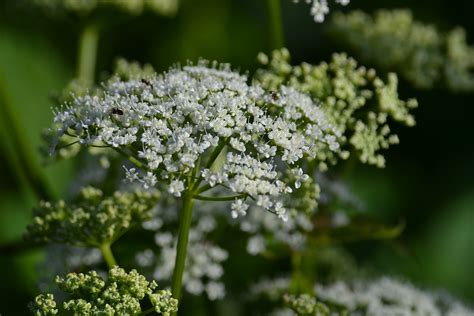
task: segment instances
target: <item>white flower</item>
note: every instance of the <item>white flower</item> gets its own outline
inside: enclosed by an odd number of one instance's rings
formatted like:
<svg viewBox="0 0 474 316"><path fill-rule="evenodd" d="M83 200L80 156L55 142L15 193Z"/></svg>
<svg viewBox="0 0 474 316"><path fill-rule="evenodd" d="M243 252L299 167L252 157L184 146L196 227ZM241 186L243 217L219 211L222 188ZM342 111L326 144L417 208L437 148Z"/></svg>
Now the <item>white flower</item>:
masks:
<svg viewBox="0 0 474 316"><path fill-rule="evenodd" d="M305 182L309 179L309 175L305 174L302 168L294 168L296 169L292 169L291 172L295 179L295 188L298 189L301 187L301 183L304 182Z"/></svg>
<svg viewBox="0 0 474 316"><path fill-rule="evenodd" d="M205 289L208 297L211 301L214 300L223 298L225 295L225 288L223 284L222 283L214 282L210 282L206 285Z"/></svg>
<svg viewBox="0 0 474 316"><path fill-rule="evenodd" d="M183 181L177 180L173 180L170 184L168 190L169 193L177 197L180 197L182 192L184 191L184 185Z"/></svg>
<svg viewBox="0 0 474 316"><path fill-rule="evenodd" d="M326 302L346 307L351 314L362 307L366 308L366 316L372 316L385 315L389 316L404 315L422 316L427 315L433 316L452 315L454 311L461 310L464 312L458 315L466 316L474 314L466 308L459 309L460 303L451 301L444 302L443 298L438 296L433 293L422 291L416 288L411 284L387 277L383 277L372 282L357 282L350 284L340 281L327 285L316 285L315 290L319 298Z"/></svg>
<svg viewBox="0 0 474 316"><path fill-rule="evenodd" d="M310 12L311 14L314 18L315 22L319 23L324 22L325 18L325 17L329 12L328 0L305 0L305 2L309 4L312 3L311 6ZM335 2L344 6L348 5L350 2L350 0L335 0ZM293 0L294 3L298 3L300 1L298 0Z"/></svg>
<svg viewBox="0 0 474 316"><path fill-rule="evenodd" d="M252 255L257 255L263 253L266 249L266 243L264 239L261 235L257 235L252 237L248 240L247 247L247 252Z"/></svg>
<svg viewBox="0 0 474 316"><path fill-rule="evenodd" d="M156 176L151 172L147 172L146 177L145 175L141 181L142 182L145 189L147 189L155 187L157 180Z"/></svg>
<svg viewBox="0 0 474 316"><path fill-rule="evenodd" d="M128 169L124 166L123 168L125 169L126 175L125 175L127 180L128 179L130 182L134 182L139 180L140 178L138 174L138 173L135 168L132 168Z"/></svg>
<svg viewBox="0 0 474 316"><path fill-rule="evenodd" d="M246 204L241 200L235 200L231 205L231 214L232 218L236 218L240 216L245 216L247 213L247 209L249 208L248 204Z"/></svg>

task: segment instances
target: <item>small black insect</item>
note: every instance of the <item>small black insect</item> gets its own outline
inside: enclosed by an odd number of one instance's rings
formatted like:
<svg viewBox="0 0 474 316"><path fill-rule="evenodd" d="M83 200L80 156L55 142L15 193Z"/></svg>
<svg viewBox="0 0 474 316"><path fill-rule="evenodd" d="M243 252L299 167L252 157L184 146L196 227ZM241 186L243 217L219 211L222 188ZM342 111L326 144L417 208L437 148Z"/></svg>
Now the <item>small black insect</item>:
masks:
<svg viewBox="0 0 474 316"><path fill-rule="evenodd" d="M123 115L124 113L122 109L115 107L116 108L112 108L111 113L114 114L119 115Z"/></svg>
<svg viewBox="0 0 474 316"><path fill-rule="evenodd" d="M272 100L276 102L277 101L279 100L279 97L277 92L273 91L270 92Z"/></svg>
<svg viewBox="0 0 474 316"><path fill-rule="evenodd" d="M146 79L142 78L141 81L142 83L148 86L153 87L152 83Z"/></svg>

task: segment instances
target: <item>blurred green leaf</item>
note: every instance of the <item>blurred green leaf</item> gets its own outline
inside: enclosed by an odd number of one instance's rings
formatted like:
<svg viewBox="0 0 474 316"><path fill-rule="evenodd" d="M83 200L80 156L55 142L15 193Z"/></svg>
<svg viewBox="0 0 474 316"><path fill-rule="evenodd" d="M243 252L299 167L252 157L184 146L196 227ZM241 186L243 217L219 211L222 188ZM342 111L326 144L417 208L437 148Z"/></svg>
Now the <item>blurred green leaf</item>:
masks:
<svg viewBox="0 0 474 316"><path fill-rule="evenodd" d="M402 222L396 225L386 225L369 218L361 216L358 216L351 219L349 224L337 227L329 225L318 225L309 236L309 240L312 245L318 246L353 242L371 240L378 240L393 239L399 236L403 231L406 225Z"/></svg>
<svg viewBox="0 0 474 316"><path fill-rule="evenodd" d="M22 134L29 156L39 168L42 164L42 159L38 148L42 145L41 132L51 125L52 117L51 106L53 105L50 96L53 91L59 91L66 85L69 72L61 56L47 38L35 33L15 30L1 24L2 33L0 40L0 89L2 93L2 102L8 102L15 120L22 129ZM62 163L41 169L56 192L62 191L71 174L71 163ZM7 151L6 156L10 158L10 162L18 162L17 152L11 152L15 148L11 143L14 138L11 134L11 130L0 128L2 143L6 144ZM22 166L13 166L8 167L22 168Z"/></svg>

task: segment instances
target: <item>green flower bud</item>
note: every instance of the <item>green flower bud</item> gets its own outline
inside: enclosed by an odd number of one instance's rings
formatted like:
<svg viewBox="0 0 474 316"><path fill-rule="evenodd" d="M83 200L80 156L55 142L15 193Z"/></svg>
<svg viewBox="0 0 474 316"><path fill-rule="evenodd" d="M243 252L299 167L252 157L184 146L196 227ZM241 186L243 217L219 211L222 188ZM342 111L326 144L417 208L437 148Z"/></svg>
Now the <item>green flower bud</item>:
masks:
<svg viewBox="0 0 474 316"><path fill-rule="evenodd" d="M133 270L128 273L120 267L114 267L109 271L107 280L104 280L96 271L91 271L85 274L81 273L70 273L63 277L57 276L56 282L60 289L67 293L67 297L62 304L63 312L74 315L136 315L142 312L141 306L142 300L147 298L156 312L166 316L173 312L177 312L178 301L171 297L171 292L167 290L161 290L155 293L157 285L154 281L150 282L142 275L135 270ZM36 297L35 301L30 304L30 308L36 316L53 315L58 314L59 310L52 294L41 294Z"/></svg>
<svg viewBox="0 0 474 316"><path fill-rule="evenodd" d="M78 200L74 203L66 204L63 200L53 204L49 202L41 202L39 207L34 213L33 224L29 225L27 237L39 241L63 243L78 246L98 247L104 244L111 244L133 226L150 219L152 209L158 201L158 194L143 191L127 192L115 192L111 197L105 197L101 190L89 186L81 190Z"/></svg>

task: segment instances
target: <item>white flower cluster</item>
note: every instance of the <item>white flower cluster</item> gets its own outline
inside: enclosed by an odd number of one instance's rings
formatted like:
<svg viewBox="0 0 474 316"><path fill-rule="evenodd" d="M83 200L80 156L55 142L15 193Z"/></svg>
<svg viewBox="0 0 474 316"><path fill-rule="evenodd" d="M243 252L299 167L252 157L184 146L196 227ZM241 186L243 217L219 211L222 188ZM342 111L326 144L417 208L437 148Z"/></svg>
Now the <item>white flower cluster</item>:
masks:
<svg viewBox="0 0 474 316"><path fill-rule="evenodd" d="M224 272L222 264L228 257L228 253L224 250L211 242L206 237L215 229L217 224L215 218L211 215L206 213L209 211L202 207L198 204L194 212L194 221L190 232L187 256L185 266L185 270L183 276L183 285L185 290L192 295L202 295L204 292L210 300L222 299L225 295L225 286L220 280ZM162 203L155 211L154 218L150 221L144 223L143 227L148 230L156 231L155 236L155 244L161 249L156 252L151 249L146 249L136 254L135 258L138 265L144 268L151 268L153 279L160 281L169 281L172 276L175 262L176 250L176 242L175 229L177 221L177 213L175 209Z"/></svg>
<svg viewBox="0 0 474 316"><path fill-rule="evenodd" d="M269 244L275 244L286 245L295 250L303 248L306 243L306 234L313 229L313 224L309 215L302 212L298 212L293 216L289 216L286 222L281 221L267 212L263 212L251 211L247 217L240 222L240 228L251 235L248 240L247 245L248 254L255 255L261 254L268 250Z"/></svg>
<svg viewBox="0 0 474 316"><path fill-rule="evenodd" d="M340 135L327 121L323 112L309 97L292 88L283 86L276 92L267 92L258 85L247 85L248 78L231 70L229 65L217 65L202 61L198 65L172 69L163 75L152 75L146 78L131 78L127 80L116 77L104 84L102 90L94 94L74 97L72 101L58 111L55 116L57 138L66 135L85 145L94 146L108 146L126 155L138 167L126 170L127 179L142 182L145 187L163 186L177 198L193 185L205 181L211 187L220 186L235 193L236 197L254 201L259 206L285 218L285 209L281 200L284 195L293 191L306 177L302 171L297 180L284 179L281 175L280 167L287 166L295 169L303 157L315 158L321 149L339 150L337 139ZM212 168L215 155L225 147L227 154L220 168ZM235 202L233 206L233 215L246 214L247 203Z"/></svg>
<svg viewBox="0 0 474 316"><path fill-rule="evenodd" d="M371 283L357 282L350 284L340 281L327 285L316 285L315 290L319 299L345 308L349 311L349 315L359 315L362 307L365 311L364 315L369 316L377 316L381 315L392 316L404 315L419 316L473 316L474 312L463 306L461 303L453 301L441 302L442 298L432 293L421 291L410 284L387 277L383 277Z"/></svg>
<svg viewBox="0 0 474 316"><path fill-rule="evenodd" d="M450 297L433 292L423 291L406 282L401 281L388 277L383 277L371 282L361 281L351 282L337 281L328 285L316 284L314 290L318 301L329 304L331 308L331 315L338 316L342 315L353 316L398 316L402 315L411 316L473 316L474 312L460 302ZM290 279L286 277L272 279L263 279L251 287L252 298L259 297L264 297L272 301L279 301L288 290ZM277 309L270 315L296 315L290 309Z"/></svg>
<svg viewBox="0 0 474 316"><path fill-rule="evenodd" d="M315 22L319 23L324 22L326 16L329 12L329 9L328 0L305 0L306 3L311 4L310 14L314 17ZM335 0L335 2L344 6L348 5L350 2L350 0ZM301 0L293 0L294 3L297 3Z"/></svg>
<svg viewBox="0 0 474 316"><path fill-rule="evenodd" d="M362 211L364 207L363 203L359 200L345 183L329 178L326 174L318 172L316 176L321 187L321 192L319 186L315 186L311 179L306 179L292 197L298 200L292 204L292 208L288 213L288 220L283 222L268 212L258 212L252 208L248 210L248 216L239 220L238 225L242 231L249 234L247 242L247 250L249 254L254 255L262 254L268 251L282 246L291 248L296 251L304 249L307 245L307 237L314 229L314 223L317 222L318 209L318 205L329 205L337 201L338 207L331 215L331 225L334 227L342 227L350 224L350 218L347 211ZM290 171L298 178L302 172L294 169Z"/></svg>

